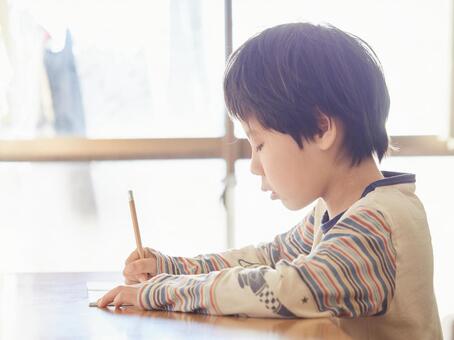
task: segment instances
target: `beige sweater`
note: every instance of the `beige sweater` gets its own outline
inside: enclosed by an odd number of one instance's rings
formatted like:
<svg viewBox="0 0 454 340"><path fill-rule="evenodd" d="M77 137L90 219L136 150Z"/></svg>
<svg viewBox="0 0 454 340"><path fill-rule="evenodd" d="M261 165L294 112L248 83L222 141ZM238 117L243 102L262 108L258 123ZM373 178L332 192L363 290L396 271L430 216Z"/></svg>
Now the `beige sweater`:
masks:
<svg viewBox="0 0 454 340"><path fill-rule="evenodd" d="M152 250L157 257L159 274L144 284L139 292L138 299L142 308L205 313L219 315L243 315L255 317L298 317L302 318L335 317L341 327L354 338L363 339L441 339L441 328L433 288L433 259L430 234L423 206L415 194L414 175L383 172L386 178L373 183L367 187L361 198L346 211L329 220L324 202L320 199L311 213L300 223L286 233L277 236L273 242L232 250L219 254L202 255L194 258L171 257Z"/></svg>

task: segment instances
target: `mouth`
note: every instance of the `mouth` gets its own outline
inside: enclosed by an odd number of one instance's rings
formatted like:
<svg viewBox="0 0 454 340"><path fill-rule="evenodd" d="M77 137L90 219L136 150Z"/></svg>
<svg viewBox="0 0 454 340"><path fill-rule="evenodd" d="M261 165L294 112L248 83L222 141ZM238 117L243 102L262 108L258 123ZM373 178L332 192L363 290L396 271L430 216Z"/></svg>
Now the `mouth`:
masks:
<svg viewBox="0 0 454 340"><path fill-rule="evenodd" d="M263 187L260 189L265 192L271 191L270 198L270 199L274 200L279 199L279 195L278 197L277 193L270 189Z"/></svg>

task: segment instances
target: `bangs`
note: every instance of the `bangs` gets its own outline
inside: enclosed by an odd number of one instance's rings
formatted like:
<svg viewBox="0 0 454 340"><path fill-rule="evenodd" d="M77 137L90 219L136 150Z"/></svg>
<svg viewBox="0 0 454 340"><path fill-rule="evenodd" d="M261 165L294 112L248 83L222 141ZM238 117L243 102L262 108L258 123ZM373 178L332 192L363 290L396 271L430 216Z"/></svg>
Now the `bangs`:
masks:
<svg viewBox="0 0 454 340"><path fill-rule="evenodd" d="M226 68L224 78L224 98L228 113L231 118L246 122L252 118L257 118L260 122L262 121L261 117L262 115L259 108L261 105L257 102L258 100L257 95L253 96L256 90L253 85L258 83L253 75L256 70L246 70L244 66L244 62L237 62L242 50L245 48L245 43L236 50L229 58Z"/></svg>

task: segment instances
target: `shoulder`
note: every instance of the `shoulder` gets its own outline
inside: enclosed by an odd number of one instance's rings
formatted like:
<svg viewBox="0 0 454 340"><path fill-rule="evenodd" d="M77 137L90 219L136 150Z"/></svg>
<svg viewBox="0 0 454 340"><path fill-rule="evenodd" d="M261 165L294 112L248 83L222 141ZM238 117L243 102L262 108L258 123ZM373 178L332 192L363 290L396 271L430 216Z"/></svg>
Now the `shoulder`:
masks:
<svg viewBox="0 0 454 340"><path fill-rule="evenodd" d="M381 187L377 188L366 196L358 201L347 210L346 215L354 215L367 216L378 221L382 221L389 226L392 231L397 226L410 223L413 224L417 221L422 222L425 226L428 222L423 204L415 193L415 184L400 184Z"/></svg>
<svg viewBox="0 0 454 340"><path fill-rule="evenodd" d="M383 212L376 208L376 207L364 205L359 205L354 208L347 211L332 228L327 234L352 234L361 235L367 238L370 237L374 237L378 236L386 238L390 238L392 228L390 223Z"/></svg>

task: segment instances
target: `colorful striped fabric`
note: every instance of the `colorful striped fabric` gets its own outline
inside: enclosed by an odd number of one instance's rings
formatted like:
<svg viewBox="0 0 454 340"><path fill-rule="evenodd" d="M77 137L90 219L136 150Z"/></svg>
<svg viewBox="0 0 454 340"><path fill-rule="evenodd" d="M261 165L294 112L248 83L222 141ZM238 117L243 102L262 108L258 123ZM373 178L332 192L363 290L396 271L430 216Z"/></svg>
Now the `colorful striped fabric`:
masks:
<svg viewBox="0 0 454 340"><path fill-rule="evenodd" d="M314 228L314 209L302 221L289 231L275 237L274 241L270 243L259 245L259 249L267 260L267 263L274 268L277 262L284 259L291 261L302 254L308 255L312 248Z"/></svg>
<svg viewBox="0 0 454 340"><path fill-rule="evenodd" d="M221 254L213 254L201 255L191 258L167 256L155 250L147 249L157 257L157 272L179 275L201 274L219 270L236 266L249 267L256 265L266 265L274 267L277 262L283 259L291 261L302 254L309 254L312 248L314 219L313 210L304 219L289 231L275 237L274 242L260 244L257 248L253 247L246 247L241 249L231 250Z"/></svg>
<svg viewBox="0 0 454 340"><path fill-rule="evenodd" d="M186 275L206 273L214 271L218 271L224 268L232 267L231 265L224 256L217 254L200 255L194 258L174 257L165 255L155 251L153 252L157 258L157 273L168 273L178 275Z"/></svg>
<svg viewBox="0 0 454 340"><path fill-rule="evenodd" d="M312 249L314 226L313 214L309 215L303 222L288 232L277 237L272 243L255 248L250 248L192 259L160 257L160 270L184 275L161 274L151 279L142 287L139 298L143 309L154 309L215 314L244 314L252 316L275 317L307 317L328 316L353 317L379 315L386 311L394 294L396 269L396 253L391 240L391 230L380 211L364 208L360 208L337 222ZM249 268L229 265L238 262L240 255L248 259L266 259ZM207 274L187 275L208 270Z"/></svg>
<svg viewBox="0 0 454 340"><path fill-rule="evenodd" d="M141 308L150 310L155 309L169 311L189 311L204 314L221 314L214 301L214 290L216 282L221 276L219 272L211 272L213 273L198 275L177 275L161 274L152 279L154 284L148 284L142 287L139 293L139 304Z"/></svg>
<svg viewBox="0 0 454 340"><path fill-rule="evenodd" d="M353 317L383 314L387 309L394 294L396 270L396 254L391 239L391 231L383 216L377 211L361 208L353 215L341 220L326 234L313 255L307 258L300 258L291 264L301 274L301 278L310 289L316 301L319 311L330 311L334 316Z"/></svg>

